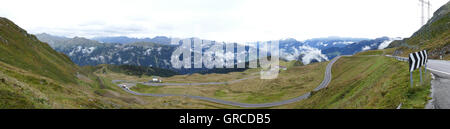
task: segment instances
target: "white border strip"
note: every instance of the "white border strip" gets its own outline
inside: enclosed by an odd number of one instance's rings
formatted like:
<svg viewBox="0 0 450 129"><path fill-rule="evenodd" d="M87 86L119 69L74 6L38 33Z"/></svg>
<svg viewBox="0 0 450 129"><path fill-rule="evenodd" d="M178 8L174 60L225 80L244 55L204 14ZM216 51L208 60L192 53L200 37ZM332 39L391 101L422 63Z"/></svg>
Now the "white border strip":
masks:
<svg viewBox="0 0 450 129"><path fill-rule="evenodd" d="M427 68L427 69L438 72L443 73L449 75L450 75L450 73L445 72L437 70L431 68Z"/></svg>

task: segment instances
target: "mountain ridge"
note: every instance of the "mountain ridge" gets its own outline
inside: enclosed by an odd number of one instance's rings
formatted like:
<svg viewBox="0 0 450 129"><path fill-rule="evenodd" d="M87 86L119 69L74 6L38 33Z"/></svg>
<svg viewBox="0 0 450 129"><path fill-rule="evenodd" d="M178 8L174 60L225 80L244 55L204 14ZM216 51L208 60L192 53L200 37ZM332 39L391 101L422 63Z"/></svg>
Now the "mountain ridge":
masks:
<svg viewBox="0 0 450 129"><path fill-rule="evenodd" d="M23 69L32 71L38 74L49 77L49 76L56 77L63 75L61 76L74 76L75 71L79 68L65 55L55 51L46 43L40 42L36 36L29 34L24 30L16 25L11 21L5 18L0 18L0 35L1 37L0 56L1 54L0 61L19 67ZM59 78L62 80L69 81L74 81L71 79L67 79Z"/></svg>
<svg viewBox="0 0 450 129"><path fill-rule="evenodd" d="M172 52L180 45L167 45L159 43L143 42L125 43L101 43L97 41L80 37L60 39L62 38L56 36L54 41L51 35L39 34L37 36L41 41L52 43L55 50L66 54L77 64L82 66L87 65L109 64L124 65L133 65L155 67L170 69L172 69L170 60ZM335 37L330 37L328 38L315 38L302 41L297 41L296 39L290 38L279 41L281 58L288 60L295 60L302 61L303 64L326 61L337 56L344 54L353 54L362 50L364 46L360 45L360 42L369 42L364 44L375 42L375 44L371 44L373 49L377 49L382 42L389 39L387 37L375 39ZM206 69L198 70L194 70L182 69L177 72L184 73L189 73L203 71ZM350 49L341 49L347 46L355 46ZM329 49L338 49L336 50L332 50L326 51ZM206 46L206 50L210 47Z"/></svg>
<svg viewBox="0 0 450 129"><path fill-rule="evenodd" d="M49 44L39 41L36 36L28 33L8 19L0 17L0 109L48 109L52 108L63 109L86 109L138 108L154 108L169 107L163 103L154 103L163 100L168 101L175 100L179 98L148 98L129 95L124 92L107 78L95 74L92 70L96 70L95 67L80 67L71 61L69 57L62 53L56 51L49 46ZM133 75L152 75L156 74L166 76L170 76L177 73L165 70L142 67L109 66L115 70Z"/></svg>
<svg viewBox="0 0 450 129"><path fill-rule="evenodd" d="M386 48L391 48L395 49L393 55L400 56L406 56L410 53L422 50L427 50L430 58L436 59L440 59L440 56L443 56L443 59L450 59L450 16L450 1L438 9L430 20L411 36L411 37L400 40L395 41Z"/></svg>

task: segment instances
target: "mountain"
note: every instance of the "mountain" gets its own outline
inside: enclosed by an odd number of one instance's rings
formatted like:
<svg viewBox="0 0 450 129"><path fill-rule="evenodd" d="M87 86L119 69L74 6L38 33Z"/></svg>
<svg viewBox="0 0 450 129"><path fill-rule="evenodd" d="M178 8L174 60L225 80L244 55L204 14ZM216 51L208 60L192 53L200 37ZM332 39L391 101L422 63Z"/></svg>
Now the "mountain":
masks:
<svg viewBox="0 0 450 129"><path fill-rule="evenodd" d="M450 1L437 10L433 15L433 17L423 26L409 38L404 39L395 41L387 47L395 49L393 54L406 57L409 53L418 51L423 50L427 50L430 58L438 59L441 55L445 59L450 60L450 27Z"/></svg>
<svg viewBox="0 0 450 129"><path fill-rule="evenodd" d="M45 33L40 33L42 34L38 34L34 35L37 36L40 41L44 41L50 45L51 47L61 45L63 44L57 44L68 40L70 39L65 37L59 36L55 36Z"/></svg>
<svg viewBox="0 0 450 129"><path fill-rule="evenodd" d="M96 37L91 39L93 40L104 43L115 43L126 44L138 42L149 42L161 44L168 45L170 45L171 41L171 39L167 37L163 36L157 36L153 38L132 38L124 36L120 36L116 37Z"/></svg>
<svg viewBox="0 0 450 129"><path fill-rule="evenodd" d="M303 42L298 41L294 39L287 39L285 40L280 40L279 44L280 50L280 57L286 60L291 61L295 60L300 61L304 64L309 64L312 62L318 62L327 61L328 57L322 53L320 49L309 46L311 45L306 44Z"/></svg>
<svg viewBox="0 0 450 129"><path fill-rule="evenodd" d="M36 35L40 40L44 42L50 42L54 45L52 47L57 51L61 52L67 55L77 64L83 66L87 65L110 64L115 64L120 65L125 64L130 65L145 66L149 66L163 68L170 68L170 59L171 53L175 50L175 46L157 44L148 42L139 42L126 44L112 43L102 43L92 40L84 38L78 37L61 40L57 37L50 38L44 37L40 37L43 35Z"/></svg>
<svg viewBox="0 0 450 129"><path fill-rule="evenodd" d="M39 75L55 79L59 81L68 82L75 82L75 73L78 69L76 65L70 60L70 58L63 54L53 50L48 44L41 42L33 35L27 33L27 32L16 25L11 21L5 18L0 18L0 61L2 62Z"/></svg>
<svg viewBox="0 0 450 129"><path fill-rule="evenodd" d="M344 47L351 44L359 42L365 40L371 40L367 38L349 38L345 37L329 36L331 37L321 38L316 38L305 40L304 43L312 47L314 47L322 50L333 47Z"/></svg>
<svg viewBox="0 0 450 129"><path fill-rule="evenodd" d="M381 37L382 38L378 38L370 40L365 40L350 44L343 47L332 47L322 50L322 52L328 56L328 57L333 58L340 55L352 55L362 51L382 49L388 45L397 38Z"/></svg>
<svg viewBox="0 0 450 129"><path fill-rule="evenodd" d="M135 38L122 37L104 38L104 41L113 42L117 41L120 43L100 43L99 41L78 37L72 38L68 38L53 36L46 34L38 34L37 36L41 41L49 43L54 49L67 55L77 64L82 66L89 65L107 64L124 65L132 65L153 67L171 69L183 74L197 72L206 73L224 70L193 69L172 69L171 58L173 51L181 46L178 45L166 45L160 43L144 42L137 42L131 43L131 41L145 41L150 38L139 39ZM389 40L387 37L371 40L363 38L351 38L329 37L327 38L319 38L302 41L298 41L292 38L279 41L281 58L290 61L297 60L302 62L302 64L309 64L309 63L326 61L338 55L345 54L353 54L360 51L363 51L363 47L371 46L369 49L377 49L382 44ZM221 58L234 58L229 55L242 54L246 53L238 53L230 53L215 55ZM217 42L213 42L205 45L201 52L199 51L193 53L200 53L208 50ZM167 41L168 37L156 37L151 40L162 39L162 41ZM246 46L246 51L251 47L258 47L255 43L247 47ZM255 59L249 59L238 61L234 59L238 62L244 62ZM125 44L121 41L128 41Z"/></svg>
<svg viewBox="0 0 450 129"><path fill-rule="evenodd" d="M152 98L135 96L128 94L111 82L111 80L95 73L103 68L107 71L120 73L124 73L128 75L139 76L145 75L150 76L161 76L165 77L177 74L176 72L170 70L147 67L124 65L104 65L80 67L73 63L70 58L63 53L57 52L48 45L51 44L69 50L70 46L85 46L106 45L82 38L77 37L72 39L60 37L49 44L39 41L37 37L28 33L8 19L0 17L0 109L13 109L17 108L21 109L50 108L77 108L90 109L94 108L98 109L105 108L109 109L114 108L145 108L166 107L164 103L160 103L160 98ZM41 38L55 38L55 37L44 33ZM175 99L167 98L163 99L167 101L172 101ZM63 41L68 44L60 44ZM81 50L87 52L85 48Z"/></svg>
<svg viewBox="0 0 450 129"><path fill-rule="evenodd" d="M294 39L288 39L280 41L280 49L282 57L288 60L297 60L301 61L305 64L308 64L312 62L319 62L326 61L335 57L339 55L352 55L358 52L366 50L371 50L382 49L384 48L397 38L393 38L383 37L374 39L358 38L351 38L331 37L326 38L316 38L303 41L298 41Z"/></svg>
<svg viewBox="0 0 450 129"><path fill-rule="evenodd" d="M166 69L170 69L182 74L195 73L195 72L206 73L217 71L223 72L224 70L211 70L205 68L193 69L176 69L172 67L171 60L172 53L180 46L176 45L166 45L148 42L138 42L125 44L115 43L101 43L97 41L80 37L68 38L64 38L62 41L60 37L45 34L38 34L37 37L42 41L51 43L53 48L57 51L61 52L69 56L72 61L81 66L86 66L88 65L93 66L101 64L126 65L132 65ZM210 44L207 44L202 51L208 51L214 43ZM225 53L221 55L216 55L222 58L228 58ZM234 70L225 70L226 71L236 71ZM197 54L202 52L193 52Z"/></svg>
<svg viewBox="0 0 450 129"><path fill-rule="evenodd" d="M97 105L102 105L107 103L99 102L100 98L93 96L92 92L86 92L87 87L95 87L99 85L93 76L84 72L65 55L54 50L46 43L41 42L33 35L29 34L24 30L16 25L11 21L5 18L0 17L0 104L0 108L101 108Z"/></svg>

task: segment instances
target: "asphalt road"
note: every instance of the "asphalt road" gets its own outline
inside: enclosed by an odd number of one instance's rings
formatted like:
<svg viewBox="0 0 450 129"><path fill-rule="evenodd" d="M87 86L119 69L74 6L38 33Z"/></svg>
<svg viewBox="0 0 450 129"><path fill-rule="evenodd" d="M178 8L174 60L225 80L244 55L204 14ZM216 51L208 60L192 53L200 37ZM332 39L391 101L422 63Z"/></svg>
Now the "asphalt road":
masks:
<svg viewBox="0 0 450 129"><path fill-rule="evenodd" d="M277 102L265 103L260 104L256 104L242 103L229 101L206 97L189 95L166 94L161 94L141 93L136 92L120 87L127 92L135 95L146 96L162 97L171 96L176 96L187 97L195 99L203 100L226 105L230 105L240 107L252 108L267 107L271 107L276 106L293 103L307 98L311 95L311 92L302 95L295 98L290 99ZM314 91L317 91L323 88L327 87L331 80L331 71L333 64L341 57L339 56L332 59L328 65L327 65L325 74L324 79L321 84L314 89Z"/></svg>
<svg viewBox="0 0 450 129"><path fill-rule="evenodd" d="M428 109L450 109L450 61L438 60L433 60L429 59L427 65L427 70L431 71L432 74L434 79L431 82L432 90L431 88L432 93L431 94L432 100L427 104L425 108ZM402 57L388 56L396 58L401 61L408 61L408 58Z"/></svg>
<svg viewBox="0 0 450 129"><path fill-rule="evenodd" d="M431 71L433 74L434 78L431 83L432 87L432 93L431 97L433 98L430 103L425 107L428 109L450 109L450 61L434 60L429 60L428 63L427 69Z"/></svg>
<svg viewBox="0 0 450 129"><path fill-rule="evenodd" d="M429 60L428 63L427 69L431 70L434 73L432 74L440 75L444 77L450 76L450 61L438 60Z"/></svg>

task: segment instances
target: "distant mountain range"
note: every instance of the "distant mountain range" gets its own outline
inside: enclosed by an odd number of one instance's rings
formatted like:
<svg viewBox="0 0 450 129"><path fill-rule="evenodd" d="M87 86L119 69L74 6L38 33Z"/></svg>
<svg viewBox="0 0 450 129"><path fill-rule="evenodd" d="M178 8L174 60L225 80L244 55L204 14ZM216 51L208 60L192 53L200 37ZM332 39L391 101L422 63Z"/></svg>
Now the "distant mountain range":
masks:
<svg viewBox="0 0 450 129"><path fill-rule="evenodd" d="M43 33L41 34L36 34L38 39L49 44L52 48L69 56L72 61L81 66L88 65L106 64L148 66L161 68L172 69L171 59L172 53L180 45L170 45L170 38L162 36L160 36L153 38L141 38L117 37L106 37L89 39L80 37L68 38ZM326 61L339 55L347 55L366 50L371 50L378 49L386 43L390 43L391 39L387 37L377 38L378 39L355 38L327 37L329 38L319 38L302 41L298 41L292 38L279 41L281 58L289 61L296 60L300 61L304 64ZM191 69L183 69L176 71L180 73L190 73L204 71L207 69L199 69L195 70ZM220 58L234 58L227 56L238 54L246 54L244 53L226 53L228 54L216 55ZM212 44L208 45L202 50L203 52L209 49ZM238 62L245 62L253 59L246 59Z"/></svg>
<svg viewBox="0 0 450 129"><path fill-rule="evenodd" d="M331 37L326 38L319 38L311 39L303 41L298 41L294 39L288 39L280 41L280 48L282 52L283 57L289 60L301 60L304 64L308 64L311 62L319 62L334 58L335 57L341 55L352 55L358 52L369 50L383 49L393 41L399 38L393 38L383 37L374 39L358 38L349 38Z"/></svg>
<svg viewBox="0 0 450 129"><path fill-rule="evenodd" d="M362 51L373 50L382 49L386 48L389 44L395 40L401 39L399 38L394 38L384 37L380 37L382 38L378 38L370 40L363 40L356 43L349 44L345 46L341 47L330 47L323 50L322 52L328 56L328 57L333 58L340 55L352 55Z"/></svg>
<svg viewBox="0 0 450 129"><path fill-rule="evenodd" d="M67 55L77 64L82 66L87 65L110 64L115 64L119 65L123 64L132 65L145 66L149 66L163 68L170 68L170 60L171 54L176 48L175 46L165 45L155 43L145 42L140 42L124 44L118 43L101 43L97 41L79 37L69 38L47 35L49 34L37 34L38 39L42 41L50 44L55 50L63 53Z"/></svg>
<svg viewBox="0 0 450 129"><path fill-rule="evenodd" d="M161 44L168 45L170 45L172 39L164 36L157 36L153 38L134 38L123 36L118 36L116 37L95 37L91 39L102 43L115 43L126 44L138 42L149 42Z"/></svg>

